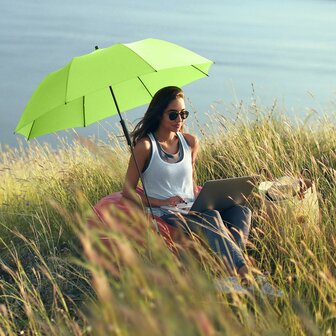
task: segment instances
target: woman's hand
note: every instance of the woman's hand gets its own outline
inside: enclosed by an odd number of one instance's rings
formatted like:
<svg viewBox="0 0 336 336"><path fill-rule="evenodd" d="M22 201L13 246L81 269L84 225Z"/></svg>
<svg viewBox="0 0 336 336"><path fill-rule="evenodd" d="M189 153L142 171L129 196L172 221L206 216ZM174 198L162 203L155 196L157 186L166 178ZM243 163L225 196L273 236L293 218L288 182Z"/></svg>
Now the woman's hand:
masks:
<svg viewBox="0 0 336 336"><path fill-rule="evenodd" d="M162 200L162 205L167 206L175 206L180 203L185 203L184 199L182 197L178 196L174 196L169 198L168 199Z"/></svg>

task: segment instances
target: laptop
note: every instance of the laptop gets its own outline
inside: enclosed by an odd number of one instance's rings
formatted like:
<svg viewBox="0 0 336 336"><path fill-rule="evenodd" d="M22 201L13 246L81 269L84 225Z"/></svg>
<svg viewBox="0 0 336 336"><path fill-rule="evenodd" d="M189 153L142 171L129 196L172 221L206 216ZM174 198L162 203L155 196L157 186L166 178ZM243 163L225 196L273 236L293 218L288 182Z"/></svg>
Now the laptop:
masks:
<svg viewBox="0 0 336 336"><path fill-rule="evenodd" d="M202 212L208 209L225 210L236 205L244 205L248 196L250 195L260 176L248 176L206 181L194 202L184 203L177 204L175 207L167 206L162 206L161 208L184 214L195 211L198 212Z"/></svg>

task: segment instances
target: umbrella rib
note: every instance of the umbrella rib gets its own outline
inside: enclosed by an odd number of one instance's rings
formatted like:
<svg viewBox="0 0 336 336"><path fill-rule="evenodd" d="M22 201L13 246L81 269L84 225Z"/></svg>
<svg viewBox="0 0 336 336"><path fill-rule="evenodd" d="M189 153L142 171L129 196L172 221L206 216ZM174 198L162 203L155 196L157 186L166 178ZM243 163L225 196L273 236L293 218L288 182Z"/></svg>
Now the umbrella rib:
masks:
<svg viewBox="0 0 336 336"><path fill-rule="evenodd" d="M83 96L83 119L84 127L86 127L85 112L85 96Z"/></svg>
<svg viewBox="0 0 336 336"><path fill-rule="evenodd" d="M31 135L31 133L35 123L35 120L34 120L31 128L29 132L29 134L27 138L27 140L29 140Z"/></svg>
<svg viewBox="0 0 336 336"><path fill-rule="evenodd" d="M152 98L153 96L147 87L144 83L139 76L137 77L147 91Z"/></svg>
<svg viewBox="0 0 336 336"><path fill-rule="evenodd" d="M72 59L69 64L69 68L66 80L65 93L65 104L67 104L67 97L68 87L69 77L70 69L74 59Z"/></svg>
<svg viewBox="0 0 336 336"><path fill-rule="evenodd" d="M191 65L191 66L202 73L208 77L209 77L209 75L195 66L193 65Z"/></svg>
<svg viewBox="0 0 336 336"><path fill-rule="evenodd" d="M140 58L147 64L156 72L158 72L157 69L156 69L147 61L140 55L135 51L131 48L129 47L125 44L120 44L122 45L132 52L138 57Z"/></svg>

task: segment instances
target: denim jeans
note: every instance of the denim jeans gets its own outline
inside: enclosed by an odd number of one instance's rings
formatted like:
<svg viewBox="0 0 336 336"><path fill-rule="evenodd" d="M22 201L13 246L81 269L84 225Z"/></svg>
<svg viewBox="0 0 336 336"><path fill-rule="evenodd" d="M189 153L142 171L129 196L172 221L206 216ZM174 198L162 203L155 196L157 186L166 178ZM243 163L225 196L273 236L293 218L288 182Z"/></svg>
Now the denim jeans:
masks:
<svg viewBox="0 0 336 336"><path fill-rule="evenodd" d="M245 264L245 260L243 254L248 237L251 223L251 211L246 207L237 205L224 211L211 210L207 210L201 213L196 213L184 215L168 214L162 216L161 218L169 224L175 227L180 227L186 232L192 232L204 234L208 241L211 249L215 252L225 257L231 268L237 270Z"/></svg>

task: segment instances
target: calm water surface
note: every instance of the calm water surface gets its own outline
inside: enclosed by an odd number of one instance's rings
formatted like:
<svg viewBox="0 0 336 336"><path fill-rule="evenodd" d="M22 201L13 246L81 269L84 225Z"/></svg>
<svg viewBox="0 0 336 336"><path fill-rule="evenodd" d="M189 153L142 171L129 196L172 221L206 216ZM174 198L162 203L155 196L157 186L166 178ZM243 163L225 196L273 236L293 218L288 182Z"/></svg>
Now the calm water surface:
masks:
<svg viewBox="0 0 336 336"><path fill-rule="evenodd" d="M275 98L285 107L289 114L303 116L311 107L321 114L335 109L336 83L336 0L242 0L230 1L222 0L206 1L192 0L163 2L151 0L139 1L125 0L121 1L109 0L88 1L13 0L1 3L0 40L1 49L0 58L0 144L16 145L19 136L14 136L13 131L29 98L44 76L68 63L72 57L91 52L95 45L106 47L119 42L130 42L149 37L164 39L184 46L216 62L210 71L210 77L191 84L185 87L186 94L198 111L202 122L206 122L206 113L213 102L222 100L227 104L242 100L250 102L252 82L261 105L270 106ZM102 129L118 122L117 116L78 131L84 135L102 133ZM126 113L128 120L133 121L142 115L143 107ZM41 141L55 142L55 135L40 137Z"/></svg>

